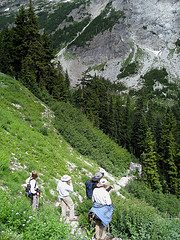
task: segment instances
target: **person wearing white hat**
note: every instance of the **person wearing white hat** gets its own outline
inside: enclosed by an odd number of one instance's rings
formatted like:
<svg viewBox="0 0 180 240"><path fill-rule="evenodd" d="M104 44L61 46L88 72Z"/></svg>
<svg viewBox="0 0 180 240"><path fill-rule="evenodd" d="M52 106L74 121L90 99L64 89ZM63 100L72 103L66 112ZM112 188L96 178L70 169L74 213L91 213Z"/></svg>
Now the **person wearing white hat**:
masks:
<svg viewBox="0 0 180 240"><path fill-rule="evenodd" d="M70 221L77 220L77 218L74 213L74 205L73 201L70 196L70 192L73 192L73 185L71 179L72 178L68 175L65 175L61 177L61 180L59 180L57 186L57 190L59 193L59 200L61 204L62 213L62 217L66 219L67 219L67 213L69 210L69 219Z"/></svg>

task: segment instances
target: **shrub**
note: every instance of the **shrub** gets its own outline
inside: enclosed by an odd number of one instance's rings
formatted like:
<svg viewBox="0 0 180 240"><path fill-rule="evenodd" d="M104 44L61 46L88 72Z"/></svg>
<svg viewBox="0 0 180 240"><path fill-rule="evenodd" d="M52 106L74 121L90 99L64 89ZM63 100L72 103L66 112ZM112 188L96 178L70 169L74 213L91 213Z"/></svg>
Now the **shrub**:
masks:
<svg viewBox="0 0 180 240"><path fill-rule="evenodd" d="M35 240L33 239L40 240L44 239L51 240L66 240L70 236L69 232L69 228L65 223L60 222L59 215L58 211L51 206L46 206L41 208L41 210L37 213L32 213L32 211L28 199L22 196L15 197L9 197L9 193L7 193L1 190L0 193L0 225L3 224L4 235L3 239L13 239L12 236L17 236L17 240L21 239L21 235L23 234L23 240ZM12 229L12 234L11 232Z"/></svg>
<svg viewBox="0 0 180 240"><path fill-rule="evenodd" d="M159 193L158 192L154 192L146 186L143 182L139 181L133 181L135 182L131 182L127 187L127 190L131 193L136 197L142 200L144 200L150 205L154 207L161 213L164 215L168 215L172 217L176 217L179 215L180 209L180 203L178 199L175 195Z"/></svg>
<svg viewBox="0 0 180 240"><path fill-rule="evenodd" d="M24 240L35 240L33 239L40 240L44 239L51 240L64 240L68 239L69 233L69 227L62 222L60 222L59 215L57 211L51 206L47 206L40 210L38 214L38 215L33 216L31 223L27 225L24 234Z"/></svg>
<svg viewBox="0 0 180 240"><path fill-rule="evenodd" d="M121 73L117 75L118 79L119 79L135 74L138 72L138 64L137 62L133 62L131 63L130 63L126 66L122 68L121 67L121 71L120 69Z"/></svg>
<svg viewBox="0 0 180 240"><path fill-rule="evenodd" d="M56 128L66 140L66 141L70 143L72 147L82 154L94 160L102 167L106 169L106 170L119 176L125 172L131 160L131 155L124 149L119 146L99 130L94 128L94 127L80 111L74 108L68 103L58 102L60 103L55 104L51 107L55 114L55 124Z"/></svg>
<svg viewBox="0 0 180 240"><path fill-rule="evenodd" d="M178 228L179 220L166 219L159 216L154 208L148 206L144 203L133 200L129 200L123 201L124 200L117 201L112 223L112 231L113 235L123 238L123 240L128 239L137 240L142 239L140 240L154 239L152 240L160 239L164 239L168 240L173 239L173 240L178 239Z"/></svg>
<svg viewBox="0 0 180 240"><path fill-rule="evenodd" d="M5 173L9 168L9 155L5 153L2 151L0 151L0 177L4 171Z"/></svg>

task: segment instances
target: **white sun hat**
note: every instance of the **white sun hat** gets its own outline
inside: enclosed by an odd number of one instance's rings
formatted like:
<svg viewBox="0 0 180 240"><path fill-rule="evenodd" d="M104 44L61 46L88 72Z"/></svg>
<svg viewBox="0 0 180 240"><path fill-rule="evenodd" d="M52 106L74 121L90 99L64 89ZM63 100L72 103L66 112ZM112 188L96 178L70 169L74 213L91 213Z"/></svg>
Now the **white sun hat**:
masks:
<svg viewBox="0 0 180 240"><path fill-rule="evenodd" d="M71 177L68 175L64 175L61 177L61 181L65 182L69 182L67 181L71 180Z"/></svg>

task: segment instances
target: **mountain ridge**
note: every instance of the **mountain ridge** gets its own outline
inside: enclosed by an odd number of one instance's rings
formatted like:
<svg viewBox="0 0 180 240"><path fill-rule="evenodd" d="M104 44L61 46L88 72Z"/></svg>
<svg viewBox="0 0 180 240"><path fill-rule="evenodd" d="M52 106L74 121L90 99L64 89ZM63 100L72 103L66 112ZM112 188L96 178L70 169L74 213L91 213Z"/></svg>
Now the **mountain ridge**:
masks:
<svg viewBox="0 0 180 240"><path fill-rule="evenodd" d="M145 1L139 0L135 2L131 0L112 0L64 1L42 1L37 0L33 1L36 12L39 16L42 28L48 31L56 45L58 51L55 61L60 62L65 72L67 71L71 81L71 85L75 86L81 78L88 74L93 76L97 75L108 79L112 82L116 81L122 83L128 88L140 89L143 84L142 76L153 69L160 69L165 68L168 73L168 81L179 81L180 74L179 65L180 59L179 44L180 21L178 16L179 10L179 2L175 0L169 0L163 1L159 0ZM12 3L8 1L3 1L0 9L4 16L11 13L11 7L15 12L15 2L18 6L25 3L19 0ZM125 68L132 68L124 77ZM8 6L9 10L5 10Z"/></svg>
<svg viewBox="0 0 180 240"><path fill-rule="evenodd" d="M145 12L150 11L152 15L152 19L148 20L153 24L149 26L149 30L147 32L148 18L146 23L142 22L142 18L147 16L142 14L143 10L141 7L145 8L146 4L139 1L134 4L130 1L112 1L112 6L117 10L123 11L125 16L120 23L115 24L112 31L107 30L97 35L89 44L84 47L79 47L73 46L68 49L70 54L75 54L76 57L69 59L62 55L59 59L65 69L67 69L71 79L76 83L78 79L82 78L83 72L93 75L99 75L111 80L112 81L121 81L128 87L138 88L141 84L141 76L153 68L166 68L170 76L175 79L179 77L180 74L178 66L179 60L179 53L176 49L175 42L178 37L178 26L176 26L176 16L173 21L171 13L169 18L172 18L170 24L172 29L171 31L167 29L167 37L166 35L166 30L163 37L163 30L156 26L161 23L153 22L156 13L147 8ZM130 55L129 63L133 63L135 58L139 63L139 69L131 76L119 80L117 79L124 62L129 58ZM164 28L168 28L168 18L164 17ZM105 67L99 71L95 69L100 64L104 64ZM135 21L135 16L139 17L139 23L141 27ZM169 12L174 10L178 3L174 3L174 8L172 7ZM168 49L169 47L173 49L174 53L171 52L171 57ZM156 1L152 2L149 7L150 9L153 5ZM94 70L88 71L89 66L91 69L94 65ZM156 34L152 27L158 31L160 32ZM165 10L162 9L161 15L163 16ZM173 31L177 33L172 37L172 33ZM168 48L166 48L166 41L168 41ZM159 3L159 8L161 8L161 3ZM133 6L128 8L128 4ZM134 7L135 9L133 14L132 10ZM140 53L136 52L138 48ZM128 13L130 17L126 16ZM127 27L128 24L132 26ZM138 10L138 5L139 7L139 13ZM131 12L129 12L131 8Z"/></svg>

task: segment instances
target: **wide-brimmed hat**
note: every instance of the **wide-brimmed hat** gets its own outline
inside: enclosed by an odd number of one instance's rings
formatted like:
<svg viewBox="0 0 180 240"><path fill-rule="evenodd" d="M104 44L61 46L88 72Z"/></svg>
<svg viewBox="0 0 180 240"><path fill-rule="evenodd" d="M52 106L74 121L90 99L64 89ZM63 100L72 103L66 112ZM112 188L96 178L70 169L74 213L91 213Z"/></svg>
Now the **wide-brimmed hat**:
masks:
<svg viewBox="0 0 180 240"><path fill-rule="evenodd" d="M100 172L99 172L95 173L95 174L92 178L93 181L99 181L104 175L104 173Z"/></svg>
<svg viewBox="0 0 180 240"><path fill-rule="evenodd" d="M71 177L68 175L64 175L61 177L61 181L65 182L69 182L67 181L71 180Z"/></svg>
<svg viewBox="0 0 180 240"><path fill-rule="evenodd" d="M97 185L97 187L105 187L109 185L109 181L108 183L107 179L103 178L102 177Z"/></svg>

